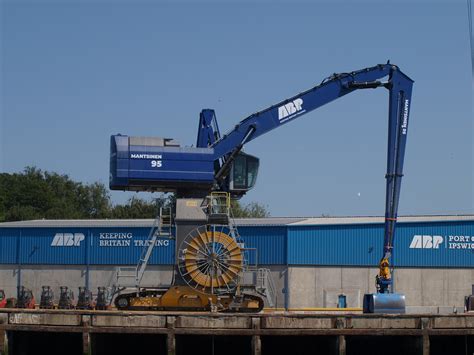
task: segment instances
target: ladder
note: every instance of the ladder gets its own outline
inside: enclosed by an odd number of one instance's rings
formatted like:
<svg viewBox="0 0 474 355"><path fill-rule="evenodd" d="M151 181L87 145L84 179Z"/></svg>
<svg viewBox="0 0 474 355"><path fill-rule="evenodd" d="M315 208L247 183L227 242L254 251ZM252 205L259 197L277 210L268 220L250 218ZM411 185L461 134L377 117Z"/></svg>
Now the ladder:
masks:
<svg viewBox="0 0 474 355"><path fill-rule="evenodd" d="M157 241L158 237L164 237L162 236L171 237L172 235L171 231L172 225L172 221L171 208L166 207L161 207L158 216L154 221L144 245L138 262L135 267L119 267L117 271L117 280L116 287L135 287L139 290L144 273Z"/></svg>
<svg viewBox="0 0 474 355"><path fill-rule="evenodd" d="M245 248L245 244L243 239L239 233L233 213L232 209L230 207L230 202L229 204L229 221L228 219L229 235L232 237L236 240L238 246L242 249L244 270L245 269L249 269L250 265L250 257L248 249ZM257 261L255 260L255 266ZM256 255L255 254L255 259L256 259Z"/></svg>

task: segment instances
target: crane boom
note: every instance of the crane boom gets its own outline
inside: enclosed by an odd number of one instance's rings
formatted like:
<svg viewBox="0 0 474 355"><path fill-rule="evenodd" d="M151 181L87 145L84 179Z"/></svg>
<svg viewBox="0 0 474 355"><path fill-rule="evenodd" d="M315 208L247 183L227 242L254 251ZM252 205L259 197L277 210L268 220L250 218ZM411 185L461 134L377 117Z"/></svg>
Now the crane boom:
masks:
<svg viewBox="0 0 474 355"><path fill-rule="evenodd" d="M377 288L380 293L391 293L392 282L390 271L390 260L393 244L403 172L403 168L413 81L396 66L389 63L348 73L334 74L315 87L249 116L240 122L229 132L221 137L218 130L212 136L213 140L209 146L213 148L217 157L227 156L231 158L237 154L244 144L272 130L343 96L359 89L386 87L389 91L389 113L387 159L386 184L386 196L383 255L379 264L380 273L377 277ZM213 122L216 114L208 112L209 117L214 117L207 122ZM203 132L210 129L210 125L203 126ZM386 83L379 80L388 76ZM231 164L228 158L224 166ZM212 124L217 128L217 123ZM219 172L226 170L222 168Z"/></svg>
<svg viewBox="0 0 474 355"><path fill-rule="evenodd" d="M383 64L348 73L334 74L315 87L289 98L261 111L254 113L238 123L233 129L211 144L216 157L221 157L232 152L234 148L240 144L250 129L254 128L253 134L249 137L248 142L274 129L341 97L359 89L374 88L385 86L397 96L400 91L411 89L413 81L400 71L397 66L389 64ZM391 89L390 84L394 79L399 83ZM378 80L388 76L388 82L384 83Z"/></svg>

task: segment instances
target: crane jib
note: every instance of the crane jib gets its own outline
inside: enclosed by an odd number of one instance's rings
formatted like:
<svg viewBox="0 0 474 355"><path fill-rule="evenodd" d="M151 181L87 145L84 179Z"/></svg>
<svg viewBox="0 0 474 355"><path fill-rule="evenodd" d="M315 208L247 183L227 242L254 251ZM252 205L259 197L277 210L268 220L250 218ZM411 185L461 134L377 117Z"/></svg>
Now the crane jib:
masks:
<svg viewBox="0 0 474 355"><path fill-rule="evenodd" d="M389 90L389 128L387 154L385 223L384 234L384 249L383 256L391 257L393 244L400 192L407 133L408 129L410 104L413 80L400 71L398 67L388 63L349 73L335 74L325 80L321 84L266 109L249 116L237 124L234 129L224 135L212 144L216 159L232 152L237 146L241 145L249 126L254 125L255 131L246 141L248 142L282 125L356 90L383 87ZM391 288L391 279L386 282L383 287ZM388 77L387 82L380 79Z"/></svg>
<svg viewBox="0 0 474 355"><path fill-rule="evenodd" d="M356 90L369 88L384 87L391 91L395 92L399 87L398 83L402 82L402 86L411 86L413 82L409 77L402 73L397 66L390 64L383 64L349 73L335 74L320 84L310 89L253 114L236 124L234 128L223 135L218 139L212 143L211 147L214 148L216 159L230 153L241 141L249 126L255 124L257 129L249 141L254 139L278 127L282 124L293 120L322 106ZM383 83L380 79L388 77L388 81ZM396 77L397 83L392 82Z"/></svg>

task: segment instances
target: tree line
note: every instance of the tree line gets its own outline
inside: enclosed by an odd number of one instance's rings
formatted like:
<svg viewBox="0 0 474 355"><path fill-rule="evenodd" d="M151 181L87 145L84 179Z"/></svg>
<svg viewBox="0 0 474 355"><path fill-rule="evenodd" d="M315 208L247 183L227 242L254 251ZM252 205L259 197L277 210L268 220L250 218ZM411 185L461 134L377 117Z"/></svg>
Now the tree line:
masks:
<svg viewBox="0 0 474 355"><path fill-rule="evenodd" d="M43 171L35 167L26 167L23 172L10 174L6 173L0 174L0 222L40 219L131 219L146 218L155 218L158 213L160 207L173 207L175 203L175 196L162 194L157 198L149 200L133 197L123 204L114 204L105 185L100 182L86 183L74 181L67 175L63 175L53 172ZM232 201L233 217L253 217L260 218L269 216L268 210L265 206L255 202L243 205L236 201Z"/></svg>

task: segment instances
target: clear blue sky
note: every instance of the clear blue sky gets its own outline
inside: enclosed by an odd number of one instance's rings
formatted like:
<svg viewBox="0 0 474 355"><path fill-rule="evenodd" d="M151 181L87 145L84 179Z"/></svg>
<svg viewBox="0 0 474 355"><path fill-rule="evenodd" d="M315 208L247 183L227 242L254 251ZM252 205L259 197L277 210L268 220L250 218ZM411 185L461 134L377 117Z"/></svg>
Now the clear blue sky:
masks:
<svg viewBox="0 0 474 355"><path fill-rule="evenodd" d="M50 2L3 1L1 24L1 152L0 169L5 172L17 172L30 165L68 175L75 180L108 182L109 135L117 134L173 137L185 145L195 144L199 111L203 108L216 108L221 130L225 131L249 114L313 86L332 73L355 70L390 60L415 80L400 207L400 214L451 213L473 213L473 127L471 67L466 0L450 1L409 1L272 2L180 2L173 4L164 2L116 1ZM247 144L246 151L261 158L261 166L256 188L245 197L243 202L256 201L266 204L274 216L381 215L384 211L388 92L381 90L355 92ZM125 202L130 193L111 192L114 202Z"/></svg>

